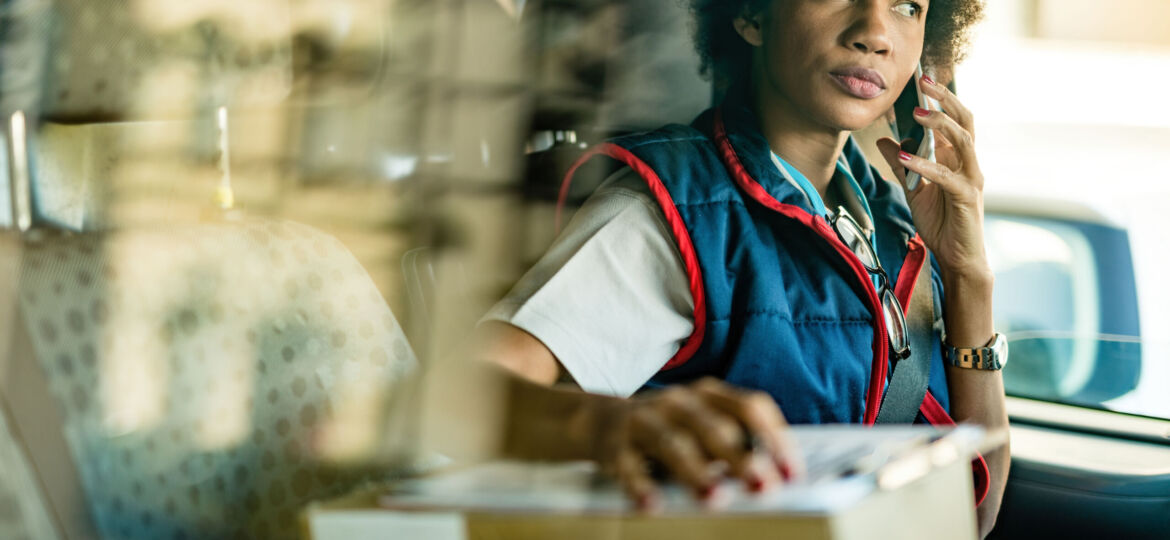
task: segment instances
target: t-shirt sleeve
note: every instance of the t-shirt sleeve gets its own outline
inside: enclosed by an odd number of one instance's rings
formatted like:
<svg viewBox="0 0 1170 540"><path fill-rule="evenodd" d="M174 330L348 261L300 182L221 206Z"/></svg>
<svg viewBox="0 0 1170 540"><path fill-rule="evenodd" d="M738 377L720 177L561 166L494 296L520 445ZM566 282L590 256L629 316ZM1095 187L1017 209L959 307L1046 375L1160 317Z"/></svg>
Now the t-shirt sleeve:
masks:
<svg viewBox="0 0 1170 540"><path fill-rule="evenodd" d="M693 331L693 301L681 258L663 215L639 176L628 167L610 177L576 214L544 256L483 319L507 322L526 331L544 343L584 390L626 397L644 385L678 350Z"/></svg>

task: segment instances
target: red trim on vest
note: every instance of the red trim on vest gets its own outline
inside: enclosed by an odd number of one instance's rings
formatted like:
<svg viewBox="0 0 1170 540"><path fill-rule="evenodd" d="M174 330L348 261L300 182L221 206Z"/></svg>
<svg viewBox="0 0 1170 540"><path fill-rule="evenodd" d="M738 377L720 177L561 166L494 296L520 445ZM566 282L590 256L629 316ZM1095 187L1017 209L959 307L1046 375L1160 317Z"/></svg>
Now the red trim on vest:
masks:
<svg viewBox="0 0 1170 540"><path fill-rule="evenodd" d="M873 347L874 359L872 365L863 422L871 426L876 420L887 375L888 355L889 346L879 299L868 272L854 253L844 245L823 217L814 216L797 206L780 203L754 179L747 172L727 137L722 118L722 109L716 109L714 121L715 141L722 157L736 183L755 200L771 210L797 221L814 231L825 240L844 258L863 286L869 306L875 320Z"/></svg>
<svg viewBox="0 0 1170 540"><path fill-rule="evenodd" d="M569 170L561 186L556 211L556 231L560 232L562 208L565 204L573 175L589 159L598 155L605 155L625 164L638 173L647 184L658 205L662 209L683 261L688 278L688 284L694 303L694 329L682 346L670 360L664 365L663 370L672 368L682 365L694 355L702 343L705 334L706 316L706 304L701 269L693 243L682 219L668 191L658 175L643 161L628 150L612 143L604 143L593 147L579 158Z"/></svg>
<svg viewBox="0 0 1170 540"><path fill-rule="evenodd" d="M895 296L903 307L908 311L913 292L920 274L922 267L926 262L926 248L920 237L916 234L908 243L908 253L897 278L894 290Z"/></svg>
<svg viewBox="0 0 1170 540"><path fill-rule="evenodd" d="M990 472L987 464L982 455L977 455L976 459L972 460L976 506L982 504L988 494L990 486ZM921 406L920 411L931 425L955 425L955 422L932 394L928 391Z"/></svg>

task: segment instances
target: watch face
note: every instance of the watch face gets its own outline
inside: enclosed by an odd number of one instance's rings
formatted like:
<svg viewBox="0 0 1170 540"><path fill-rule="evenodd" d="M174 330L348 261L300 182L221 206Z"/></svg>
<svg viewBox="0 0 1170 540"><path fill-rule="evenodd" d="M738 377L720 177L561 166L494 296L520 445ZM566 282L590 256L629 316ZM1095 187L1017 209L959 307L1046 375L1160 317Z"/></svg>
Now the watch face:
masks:
<svg viewBox="0 0 1170 540"><path fill-rule="evenodd" d="M1006 337L1002 333L997 335L997 338L993 346L996 351L996 355L1001 370L1007 363L1009 355L1009 343Z"/></svg>

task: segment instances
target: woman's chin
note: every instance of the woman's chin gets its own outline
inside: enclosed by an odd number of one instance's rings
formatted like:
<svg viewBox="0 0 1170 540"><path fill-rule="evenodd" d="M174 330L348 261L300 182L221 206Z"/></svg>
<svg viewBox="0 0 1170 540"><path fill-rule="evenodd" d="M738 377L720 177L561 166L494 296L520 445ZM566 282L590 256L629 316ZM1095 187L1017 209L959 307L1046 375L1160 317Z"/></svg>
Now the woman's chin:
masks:
<svg viewBox="0 0 1170 540"><path fill-rule="evenodd" d="M870 107L855 107L846 107L835 110L828 114L826 124L842 131L855 131L866 128L885 114L885 111L880 111Z"/></svg>

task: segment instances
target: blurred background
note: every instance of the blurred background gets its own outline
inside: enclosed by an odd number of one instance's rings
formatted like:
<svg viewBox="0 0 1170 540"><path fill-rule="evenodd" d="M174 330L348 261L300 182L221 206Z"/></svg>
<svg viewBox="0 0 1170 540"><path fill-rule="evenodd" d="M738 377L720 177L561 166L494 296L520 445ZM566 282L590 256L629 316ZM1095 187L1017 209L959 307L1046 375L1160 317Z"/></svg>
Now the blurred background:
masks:
<svg viewBox="0 0 1170 540"><path fill-rule="evenodd" d="M456 459L488 453L498 444L499 410L491 377L464 363L459 351L475 322L552 242L555 198L563 172L583 149L610 136L689 120L712 103L711 84L699 77L682 0L270 0L179 2L140 0L0 0L0 103L5 151L0 162L0 228L4 228L0 387L7 437L0 436L0 520L13 537L95 530L107 538L284 534L295 528L293 513L302 503L415 467L428 449ZM1170 111L1160 94L1170 83L1170 5L1161 0L991 0L968 60L955 71L958 93L977 116L979 156L987 179L989 248L997 273L997 325L1018 343L1007 380L1012 394L1168 418L1170 365L1150 339L1170 322L1170 285L1158 278L1170 260L1170 234L1160 219L1170 195L1159 161L1170 148ZM579 205L602 178L576 181L569 203Z"/></svg>
<svg viewBox="0 0 1170 540"><path fill-rule="evenodd" d="M1165 398L1165 381L1170 380L1170 364L1160 352L1167 340L1159 329L1170 327L1170 287L1161 277L1170 261L1170 233L1158 223L1170 198L1170 188L1159 162L1170 151L1170 111L1159 89L1170 83L1170 4L1157 0L1128 0L1102 5L1080 0L1032 1L991 0L967 61L957 67L958 92L977 117L977 141L989 211L988 248L997 277L996 304L997 326L1016 336L1015 360L1025 360L1004 373L1009 393L1170 419L1170 399Z"/></svg>

